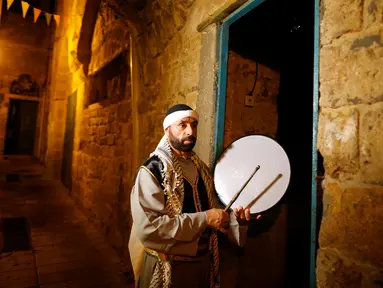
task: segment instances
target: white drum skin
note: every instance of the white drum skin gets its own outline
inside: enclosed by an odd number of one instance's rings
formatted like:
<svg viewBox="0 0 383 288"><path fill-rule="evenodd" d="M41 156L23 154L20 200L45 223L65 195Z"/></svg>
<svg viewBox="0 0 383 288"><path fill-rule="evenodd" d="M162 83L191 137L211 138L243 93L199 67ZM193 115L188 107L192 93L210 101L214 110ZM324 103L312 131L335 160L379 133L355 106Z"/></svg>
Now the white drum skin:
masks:
<svg viewBox="0 0 383 288"><path fill-rule="evenodd" d="M251 135L240 138L227 147L219 158L215 167L214 174L214 185L219 197L223 204L227 205L238 191L239 191L251 176L255 170L258 164L260 167L235 201L230 208L234 208L241 206L250 208L250 213L255 214L267 210L277 204L287 190L290 180L291 171L289 159L283 148L274 139L261 135Z"/></svg>

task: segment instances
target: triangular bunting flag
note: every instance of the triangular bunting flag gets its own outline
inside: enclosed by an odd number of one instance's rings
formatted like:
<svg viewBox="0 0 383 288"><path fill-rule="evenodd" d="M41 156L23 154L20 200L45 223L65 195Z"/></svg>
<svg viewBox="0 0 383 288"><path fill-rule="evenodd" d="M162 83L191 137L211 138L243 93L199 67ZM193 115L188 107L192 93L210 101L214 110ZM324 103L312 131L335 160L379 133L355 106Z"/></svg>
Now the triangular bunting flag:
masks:
<svg viewBox="0 0 383 288"><path fill-rule="evenodd" d="M30 5L28 5L30 4L24 1L21 1L22 6L22 10L23 18L25 18L25 17Z"/></svg>
<svg viewBox="0 0 383 288"><path fill-rule="evenodd" d="M64 17L64 26L66 30L68 27L69 22L69 18L68 17Z"/></svg>
<svg viewBox="0 0 383 288"><path fill-rule="evenodd" d="M0 0L0 23L1 25L1 21L2 9L2 2L3 4L2 0Z"/></svg>
<svg viewBox="0 0 383 288"><path fill-rule="evenodd" d="M41 10L36 8L32 8L34 9L34 23L36 23L37 19L38 19L41 13Z"/></svg>
<svg viewBox="0 0 383 288"><path fill-rule="evenodd" d="M8 0L7 4L7 8L9 11L9 9L12 5L14 1L15 0Z"/></svg>
<svg viewBox="0 0 383 288"><path fill-rule="evenodd" d="M57 15L54 14L53 16L56 22L57 26L60 24L60 17L61 16Z"/></svg>
<svg viewBox="0 0 383 288"><path fill-rule="evenodd" d="M49 26L51 21L52 15L52 14L45 12L45 14L48 27Z"/></svg>

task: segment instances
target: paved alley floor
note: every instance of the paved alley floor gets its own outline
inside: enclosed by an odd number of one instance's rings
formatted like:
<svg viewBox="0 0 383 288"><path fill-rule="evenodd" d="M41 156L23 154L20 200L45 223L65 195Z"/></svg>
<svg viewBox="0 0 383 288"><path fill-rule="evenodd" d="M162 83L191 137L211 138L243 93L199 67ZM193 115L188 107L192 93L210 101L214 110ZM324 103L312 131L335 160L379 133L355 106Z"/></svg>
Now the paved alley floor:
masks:
<svg viewBox="0 0 383 288"><path fill-rule="evenodd" d="M83 213L75 207L71 199L64 188L59 184L49 181L38 181L40 182L16 183L5 183L0 188L0 220L9 217L24 217L28 219L30 227L32 250L18 251L0 254L0 288L24 288L28 287L55 288L71 287L75 288L100 287L110 288L119 287L133 287L132 284L128 284L123 272L123 267L113 250L107 242L87 220Z"/></svg>

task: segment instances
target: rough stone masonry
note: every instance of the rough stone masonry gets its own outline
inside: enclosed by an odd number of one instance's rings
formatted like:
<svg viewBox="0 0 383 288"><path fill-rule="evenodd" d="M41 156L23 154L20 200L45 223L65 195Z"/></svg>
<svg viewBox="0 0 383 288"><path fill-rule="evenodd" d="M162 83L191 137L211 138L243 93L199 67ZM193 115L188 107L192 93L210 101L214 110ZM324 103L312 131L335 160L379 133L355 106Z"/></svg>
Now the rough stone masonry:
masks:
<svg viewBox="0 0 383 288"><path fill-rule="evenodd" d="M201 87L202 68L208 64L201 56L202 44L206 32L199 32L197 26L223 7L245 2L233 0L189 0L171 1L153 0L147 1L145 8L130 19L110 17L107 6L100 10L96 20L95 33L91 34L90 63L97 63L88 69L79 56L78 45L84 34L82 26L89 22L85 8L92 5L90 1L74 0L73 3L58 0L58 12L70 17L68 29L56 31L50 82L49 115L45 156L47 166L55 177L60 178L67 98L76 90L78 95L74 147L73 176L75 183L73 193L78 202L99 225L123 258L130 259L126 249L130 222L128 197L134 176L136 163L132 159L136 156L139 163L154 147L161 134L161 115L156 111L163 111L172 103L183 101L195 108L199 102L205 106L214 107L215 102L210 99L200 98L205 87ZM326 174L324 182L324 213L321 226L317 262L317 287L378 287L383 285L383 256L380 243L383 236L383 137L381 132L383 128L383 2L378 0L322 0L321 5L320 99L318 147L324 158ZM137 51L138 69L142 83L137 83L141 91L137 100L133 95L125 94L118 103L97 103L87 106L87 71L97 72L98 63L105 63L119 53L129 53L128 35L134 35L132 42ZM131 141L131 135L136 135L138 143L146 143L139 150ZM130 31L116 39L114 31ZM132 116L125 115L123 111L132 111Z"/></svg>
<svg viewBox="0 0 383 288"><path fill-rule="evenodd" d="M383 255L380 242L383 237L383 137L381 132L383 127L383 2L375 0L339 0L335 1L323 0L321 7L320 91L320 110L318 148L324 158L326 174L324 182L324 196L323 200L324 210L319 239L320 246L317 258L317 287L381 287L383 283Z"/></svg>

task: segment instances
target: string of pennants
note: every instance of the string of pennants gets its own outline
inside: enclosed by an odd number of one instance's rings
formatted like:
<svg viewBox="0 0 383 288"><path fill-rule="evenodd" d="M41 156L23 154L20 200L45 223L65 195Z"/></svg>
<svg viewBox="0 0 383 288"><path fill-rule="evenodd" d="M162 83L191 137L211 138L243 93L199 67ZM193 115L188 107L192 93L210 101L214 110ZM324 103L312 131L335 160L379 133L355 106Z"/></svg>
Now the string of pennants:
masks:
<svg viewBox="0 0 383 288"><path fill-rule="evenodd" d="M34 18L34 22L35 24L39 17L42 12L45 16L48 27L49 26L53 17L54 21L55 19L56 25L60 25L60 15L49 13L42 10L34 7L28 3L24 1L21 0L22 13L24 20L25 18L27 13L30 7L31 8L33 9ZM12 5L15 1L16 0L0 0L0 19L1 21L2 11L2 2L5 1L7 8L8 11ZM67 28L68 22L68 17L63 17L64 26L66 26Z"/></svg>

